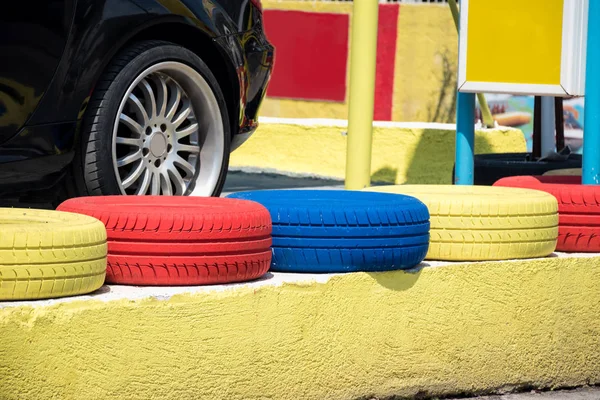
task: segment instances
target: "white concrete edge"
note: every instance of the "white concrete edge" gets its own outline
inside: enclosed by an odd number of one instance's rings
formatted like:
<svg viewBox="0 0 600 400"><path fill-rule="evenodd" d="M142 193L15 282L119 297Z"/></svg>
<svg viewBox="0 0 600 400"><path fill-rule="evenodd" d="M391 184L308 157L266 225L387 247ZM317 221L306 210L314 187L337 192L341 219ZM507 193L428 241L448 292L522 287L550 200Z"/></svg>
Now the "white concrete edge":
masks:
<svg viewBox="0 0 600 400"><path fill-rule="evenodd" d="M285 125L312 126L321 126L330 127L347 128L348 124L348 120L336 119L304 118L288 118L266 117L259 117L259 124L281 124ZM420 122L404 122L382 121L374 121L373 126L376 127L386 128L421 129L430 129L455 131L456 124ZM510 130L515 128L499 126L497 128L487 129L478 129L483 131L500 129L501 130Z"/></svg>
<svg viewBox="0 0 600 400"><path fill-rule="evenodd" d="M202 286L142 286L106 285L92 294L55 299L28 301L10 301L0 302L0 309L15 307L43 307L79 301L97 301L106 302L122 300L135 301L147 299L167 300L176 295L231 291L245 287L256 289L265 286L277 287L287 284L306 286L312 284L323 284L328 282L331 278L343 274L306 274L269 272L266 276L256 281L240 283ZM415 273L425 268L440 268L463 264L472 264L486 262L455 262L425 261L418 266L404 272ZM600 256L596 253L554 253L548 257L569 258L591 258ZM492 261L494 263L535 261L540 259L526 259L524 260Z"/></svg>

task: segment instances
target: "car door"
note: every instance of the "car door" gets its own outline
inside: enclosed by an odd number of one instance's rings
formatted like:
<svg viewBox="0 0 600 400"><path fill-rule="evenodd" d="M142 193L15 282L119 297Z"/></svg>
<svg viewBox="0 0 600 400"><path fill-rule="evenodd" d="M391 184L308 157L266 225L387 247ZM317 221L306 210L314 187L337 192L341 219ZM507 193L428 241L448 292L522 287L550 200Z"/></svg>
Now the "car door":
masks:
<svg viewBox="0 0 600 400"><path fill-rule="evenodd" d="M0 7L0 144L15 135L30 117L51 81L55 71L60 62L63 51L67 42L77 0L18 0L4 2Z"/></svg>

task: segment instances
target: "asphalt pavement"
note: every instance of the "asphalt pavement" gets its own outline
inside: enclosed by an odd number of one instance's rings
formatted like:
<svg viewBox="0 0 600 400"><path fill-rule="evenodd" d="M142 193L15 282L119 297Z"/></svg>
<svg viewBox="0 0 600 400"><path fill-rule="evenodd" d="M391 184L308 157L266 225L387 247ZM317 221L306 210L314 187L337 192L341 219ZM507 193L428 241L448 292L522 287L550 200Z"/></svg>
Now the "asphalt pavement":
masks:
<svg viewBox="0 0 600 400"><path fill-rule="evenodd" d="M600 387L583 387L569 390L541 391L532 391L520 393L515 393L499 395L478 396L472 397L468 396L456 397L444 397L443 400L527 400L600 400ZM405 397L390 396L392 397L370 398L367 400L406 400ZM418 399L437 400L442 400L436 397L419 396Z"/></svg>
<svg viewBox="0 0 600 400"><path fill-rule="evenodd" d="M294 177L265 173L250 173L230 171L227 176L222 195L223 196L233 192L253 190L278 189L343 189L343 181L318 179L314 178ZM35 194L26 198L12 198L4 197L0 198L0 207L10 207L52 209L52 204L45 199Z"/></svg>
<svg viewBox="0 0 600 400"><path fill-rule="evenodd" d="M288 176L264 173L250 173L230 171L227 176L223 192L223 196L233 192L253 190L278 189L339 189L343 188L343 181L329 180L301 177L292 177Z"/></svg>
<svg viewBox="0 0 600 400"><path fill-rule="evenodd" d="M497 395L471 398L474 400L600 400L600 387L587 387L573 390L564 390L541 392L531 392L515 394ZM458 399L448 399L451 400L460 400ZM464 398L459 399L464 400Z"/></svg>

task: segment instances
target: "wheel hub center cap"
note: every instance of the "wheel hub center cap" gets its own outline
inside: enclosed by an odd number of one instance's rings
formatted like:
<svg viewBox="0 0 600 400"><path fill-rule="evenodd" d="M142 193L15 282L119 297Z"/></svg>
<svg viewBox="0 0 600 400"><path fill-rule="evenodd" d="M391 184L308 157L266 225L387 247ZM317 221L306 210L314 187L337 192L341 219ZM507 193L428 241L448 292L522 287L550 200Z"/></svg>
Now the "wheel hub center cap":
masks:
<svg viewBox="0 0 600 400"><path fill-rule="evenodd" d="M149 147L151 152L155 157L159 157L163 156L167 149L167 141L164 135L163 135L159 133L153 135Z"/></svg>

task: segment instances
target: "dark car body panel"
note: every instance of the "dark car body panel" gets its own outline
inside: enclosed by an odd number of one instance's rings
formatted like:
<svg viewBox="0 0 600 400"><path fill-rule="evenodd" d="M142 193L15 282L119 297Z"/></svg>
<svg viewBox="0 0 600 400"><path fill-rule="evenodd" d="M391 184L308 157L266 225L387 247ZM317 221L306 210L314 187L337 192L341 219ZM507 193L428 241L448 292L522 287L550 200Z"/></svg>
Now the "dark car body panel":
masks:
<svg viewBox="0 0 600 400"><path fill-rule="evenodd" d="M75 6L75 0L48 0L45 7L36 7L37 2L23 0L12 3L10 7L4 7L0 15L0 52L2 59L0 63L0 143L10 138L30 119L52 79L61 60L71 28Z"/></svg>
<svg viewBox="0 0 600 400"><path fill-rule="evenodd" d="M78 138L78 128L93 90L105 68L118 51L131 42L147 38L160 39L164 33L167 41L179 39L173 32L185 32L187 43L199 46L193 50L202 58L204 49L220 56L217 78L228 82L222 88L233 101L234 113L231 117L233 129L232 148L236 147L257 127L258 107L265 94L273 63L273 49L264 36L259 11L247 0L49 0L44 3L54 11L49 15L45 5L29 0L20 0L10 13L0 11L0 50L2 57L0 64L0 185L15 187L26 181L33 182L47 177L56 175L68 165ZM26 180L17 170L32 171ZM48 156L56 156L56 162L48 162ZM35 169L36 159L40 159L40 168Z"/></svg>

